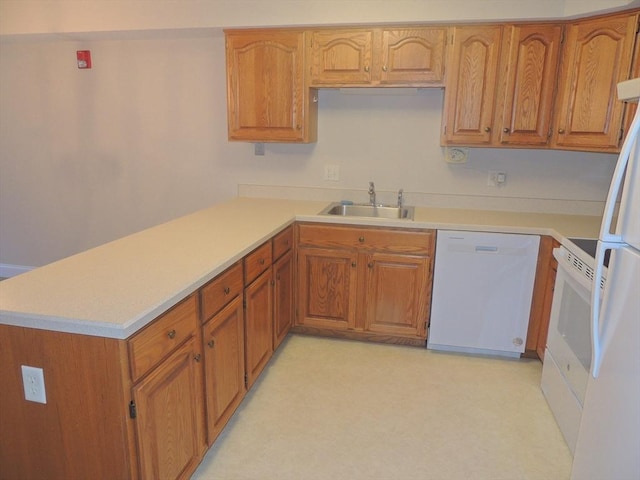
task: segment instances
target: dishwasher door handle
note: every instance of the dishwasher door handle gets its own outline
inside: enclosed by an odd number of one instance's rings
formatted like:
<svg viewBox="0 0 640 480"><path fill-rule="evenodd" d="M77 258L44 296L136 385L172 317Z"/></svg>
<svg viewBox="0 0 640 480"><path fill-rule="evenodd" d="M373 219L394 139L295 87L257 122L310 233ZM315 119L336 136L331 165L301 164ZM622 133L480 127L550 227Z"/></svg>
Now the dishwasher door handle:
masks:
<svg viewBox="0 0 640 480"><path fill-rule="evenodd" d="M498 247L496 246L486 246L478 245L480 246L475 246L475 249L476 253L494 253L498 251Z"/></svg>

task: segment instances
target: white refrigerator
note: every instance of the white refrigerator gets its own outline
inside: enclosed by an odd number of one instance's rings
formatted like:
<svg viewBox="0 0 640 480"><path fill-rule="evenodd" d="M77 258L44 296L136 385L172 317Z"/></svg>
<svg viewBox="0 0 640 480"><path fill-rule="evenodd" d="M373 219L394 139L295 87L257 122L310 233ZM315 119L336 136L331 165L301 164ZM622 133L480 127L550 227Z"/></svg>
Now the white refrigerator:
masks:
<svg viewBox="0 0 640 480"><path fill-rule="evenodd" d="M572 480L640 480L640 140L636 141L640 127L640 109L639 107L620 153L605 208L596 257L596 268L592 288L592 359L571 476ZM621 83L617 88L620 100L637 100L640 95L640 78ZM604 292L600 301L595 285L599 285L603 255L606 249L612 249ZM620 203L617 221L613 221L616 202L619 197Z"/></svg>

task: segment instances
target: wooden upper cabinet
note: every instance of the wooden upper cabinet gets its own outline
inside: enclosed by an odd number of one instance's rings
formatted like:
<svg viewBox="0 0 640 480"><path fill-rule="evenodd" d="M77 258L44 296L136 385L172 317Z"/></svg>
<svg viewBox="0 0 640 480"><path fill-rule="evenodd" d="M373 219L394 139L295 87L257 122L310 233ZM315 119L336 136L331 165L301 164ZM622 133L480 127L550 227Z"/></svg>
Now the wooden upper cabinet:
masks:
<svg viewBox="0 0 640 480"><path fill-rule="evenodd" d="M537 25L519 25L506 28L504 36L500 88L497 99L497 120L494 128L498 143L505 145L515 144L520 145L543 146L548 144L551 129L552 111L558 68L562 31L562 24L539 24Z"/></svg>
<svg viewBox="0 0 640 480"><path fill-rule="evenodd" d="M355 85L365 85L371 82L373 30L323 30L311 32L311 84L317 86L329 86L350 84Z"/></svg>
<svg viewBox="0 0 640 480"><path fill-rule="evenodd" d="M295 30L275 30L239 31L226 31L227 88L228 126L229 140L268 142L312 142L316 140L317 108L313 92L308 89L305 80L304 55L304 32Z"/></svg>
<svg viewBox="0 0 640 480"><path fill-rule="evenodd" d="M354 86L435 86L443 84L444 75L446 28L440 27L402 27L404 28L319 30L311 33L311 85L329 87Z"/></svg>
<svg viewBox="0 0 640 480"><path fill-rule="evenodd" d="M631 70L634 43L638 21L638 13L628 14L574 22L568 25L560 77L552 146L565 149L617 151L620 143L624 104L617 99L616 86L618 82L628 79Z"/></svg>
<svg viewBox="0 0 640 480"><path fill-rule="evenodd" d="M465 26L453 28L452 41L445 93L445 103L443 115L444 128L442 134L442 144L489 145L492 140L496 89L502 33L502 26Z"/></svg>

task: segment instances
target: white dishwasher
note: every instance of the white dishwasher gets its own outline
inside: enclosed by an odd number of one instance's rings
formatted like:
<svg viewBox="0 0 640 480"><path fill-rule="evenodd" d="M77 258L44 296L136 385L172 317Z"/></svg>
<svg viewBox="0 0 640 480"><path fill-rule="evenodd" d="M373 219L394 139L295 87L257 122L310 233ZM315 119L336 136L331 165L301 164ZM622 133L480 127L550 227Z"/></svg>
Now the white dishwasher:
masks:
<svg viewBox="0 0 640 480"><path fill-rule="evenodd" d="M517 357L524 351L536 269L540 236L529 235L439 230L437 236L431 316L427 345L430 349Z"/></svg>

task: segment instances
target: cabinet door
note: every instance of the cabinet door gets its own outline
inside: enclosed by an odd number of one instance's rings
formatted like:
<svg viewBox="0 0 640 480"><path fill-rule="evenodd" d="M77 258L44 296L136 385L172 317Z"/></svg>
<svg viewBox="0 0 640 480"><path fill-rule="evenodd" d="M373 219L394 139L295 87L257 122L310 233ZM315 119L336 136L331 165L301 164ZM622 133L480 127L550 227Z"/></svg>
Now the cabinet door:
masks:
<svg viewBox="0 0 640 480"><path fill-rule="evenodd" d="M344 85L365 85L371 82L372 68L372 59L373 30L346 29L344 30L322 30L312 32L311 49L311 84L320 86L325 85L337 86Z"/></svg>
<svg viewBox="0 0 640 480"><path fill-rule="evenodd" d="M230 140L299 142L314 141L309 131L310 125L305 124L305 104L304 69L303 65L304 39L304 32L288 31L255 32L253 33L228 33L226 38L228 114L228 132Z"/></svg>
<svg viewBox="0 0 640 480"><path fill-rule="evenodd" d="M133 388L133 395L137 410L136 427L141 478L176 479L189 478L199 463L206 448L202 365L200 361L200 347L192 336L187 342L180 347L149 374L146 378Z"/></svg>
<svg viewBox="0 0 640 480"><path fill-rule="evenodd" d="M553 102L557 76L562 27L556 23L546 25L531 25L511 26L505 33L505 51L502 64L504 68L502 73L504 90L498 94L498 112L502 114L495 127L501 144L534 145L546 145L549 140Z"/></svg>
<svg viewBox="0 0 640 480"><path fill-rule="evenodd" d="M245 393L244 375L245 371L244 354L244 330L242 296L238 296L203 327L203 336L205 359L205 372L206 398L208 422L208 442L210 446L223 428L243 398Z"/></svg>
<svg viewBox="0 0 640 480"><path fill-rule="evenodd" d="M272 277L271 267L245 289L245 358L247 381L247 388L251 387L272 356L273 348Z"/></svg>
<svg viewBox="0 0 640 480"><path fill-rule="evenodd" d="M617 100L616 89L617 83L628 78L630 72L638 14L609 17L593 20L581 21L568 25L559 84L559 96L556 105L556 118L553 141L555 147L571 149L600 149L604 151L616 151L619 146L624 108L624 103Z"/></svg>
<svg viewBox="0 0 640 480"><path fill-rule="evenodd" d="M428 318L431 280L430 257L382 254L375 253L367 256L366 308L365 329L369 331L386 334L416 336L426 338L426 325Z"/></svg>
<svg viewBox="0 0 640 480"><path fill-rule="evenodd" d="M382 56L379 75L381 84L406 85L412 85L416 86L442 84L444 79L444 68L446 28L417 28L413 29L382 29L382 48L380 52Z"/></svg>
<svg viewBox="0 0 640 480"><path fill-rule="evenodd" d="M275 351L287 334L292 324L294 309L293 283L294 279L293 255L291 250L290 250L276 262L273 267L274 282L274 319L273 342L273 349Z"/></svg>
<svg viewBox="0 0 640 480"><path fill-rule="evenodd" d="M356 293L357 285L357 254L350 250L310 248L301 247L298 254L298 313L297 322L303 326L333 329L353 329L355 324Z"/></svg>
<svg viewBox="0 0 640 480"><path fill-rule="evenodd" d="M490 144L492 140L492 129L494 121L494 106L502 30L502 26L470 26L454 28L452 51L451 51L445 91L444 128L442 140L444 144L463 144L467 145Z"/></svg>

